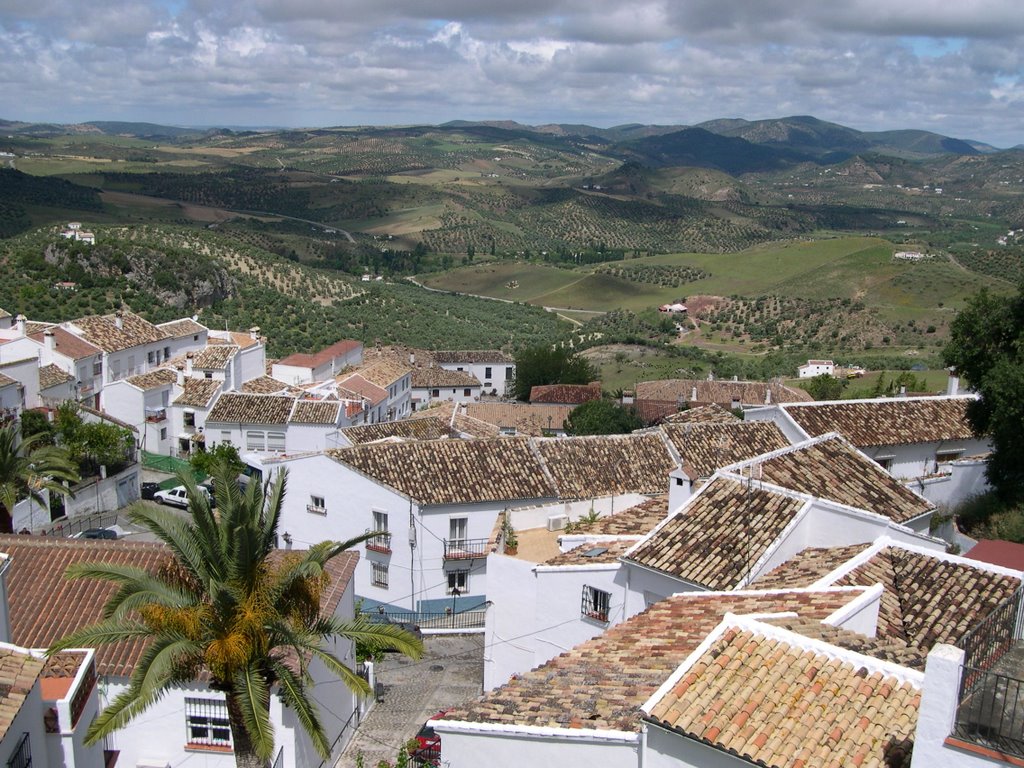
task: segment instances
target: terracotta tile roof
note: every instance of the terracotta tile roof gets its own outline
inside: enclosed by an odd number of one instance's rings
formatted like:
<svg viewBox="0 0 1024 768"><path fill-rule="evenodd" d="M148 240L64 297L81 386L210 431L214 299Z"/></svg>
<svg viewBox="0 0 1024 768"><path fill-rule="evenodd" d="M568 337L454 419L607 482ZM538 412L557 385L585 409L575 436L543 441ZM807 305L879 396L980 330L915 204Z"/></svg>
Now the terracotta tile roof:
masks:
<svg viewBox="0 0 1024 768"><path fill-rule="evenodd" d="M982 539L965 554L970 559L1024 571L1024 544L1001 540Z"/></svg>
<svg viewBox="0 0 1024 768"><path fill-rule="evenodd" d="M734 479L719 476L715 478L682 509L649 534L625 559L709 589L734 589L741 585L755 563L777 540L785 528L806 504L805 500L753 487Z"/></svg>
<svg viewBox="0 0 1024 768"><path fill-rule="evenodd" d="M242 384L241 391L248 394L300 394L302 390L275 379L269 376L264 375L250 380Z"/></svg>
<svg viewBox="0 0 1024 768"><path fill-rule="evenodd" d="M499 428L514 428L518 434L541 436L548 430L560 431L564 430L564 421L575 406L568 405L489 402L464 404L463 409L466 415L478 420L491 424Z"/></svg>
<svg viewBox="0 0 1024 768"><path fill-rule="evenodd" d="M338 386L348 390L356 397L363 397L367 399L372 407L373 406L386 401L388 397L388 393L386 389L371 382L359 373L349 374L337 378L337 382Z"/></svg>
<svg viewBox="0 0 1024 768"><path fill-rule="evenodd" d="M451 504L519 499L556 498L558 494L527 440L514 438L487 440L445 440L399 443L379 443L326 451L329 456L391 487L423 504Z"/></svg>
<svg viewBox="0 0 1024 768"><path fill-rule="evenodd" d="M840 432L856 447L863 447L970 439L974 436L966 417L968 405L974 399L969 397L931 397L919 399L899 398L892 399L819 403L785 408L787 414L812 438L828 432Z"/></svg>
<svg viewBox="0 0 1024 768"><path fill-rule="evenodd" d="M209 406L211 400L221 389L223 382L213 379L201 379L186 377L184 384L183 391L174 401L175 405L204 408Z"/></svg>
<svg viewBox="0 0 1024 768"><path fill-rule="evenodd" d="M815 620L786 618L773 618L765 617L760 620L813 639L820 640L841 648L913 669L924 670L927 652L920 648L909 645L901 639L889 637L871 637Z"/></svg>
<svg viewBox="0 0 1024 768"><path fill-rule="evenodd" d="M894 669L858 656L838 654L826 645L800 643L800 636L745 621L742 626L728 626L714 644L691 665L681 680L651 709L651 721L756 764L776 768L858 765L862 768L885 768L892 765L888 755L893 743L901 744L908 754L916 728L920 699L920 677L907 681L907 675L894 673Z"/></svg>
<svg viewBox="0 0 1024 768"><path fill-rule="evenodd" d="M668 516L668 497L666 495L651 499L642 503L600 518L592 523L581 523L580 532L589 535L602 536L608 535L641 536L648 533Z"/></svg>
<svg viewBox="0 0 1024 768"><path fill-rule="evenodd" d="M709 478L718 468L789 446L789 442L773 422L763 421L733 421L725 422L675 423L662 425L662 429L682 459L684 468L692 478Z"/></svg>
<svg viewBox="0 0 1024 768"><path fill-rule="evenodd" d="M457 364L461 363L472 364L485 364L508 365L514 364L514 357L500 350L433 350L428 353L438 364Z"/></svg>
<svg viewBox="0 0 1024 768"><path fill-rule="evenodd" d="M808 587L855 556L869 548L871 544L866 543L839 547L819 548L806 548L781 565L757 579L753 585L760 589L775 589Z"/></svg>
<svg viewBox="0 0 1024 768"><path fill-rule="evenodd" d="M888 638L896 638L927 652L937 643L955 644L999 604L1021 587L1020 579L992 572L980 564L976 567L963 559L925 554L894 546L887 546L879 549L865 562L834 581L836 585L870 585L881 583L884 588L878 622L878 636Z"/></svg>
<svg viewBox="0 0 1024 768"><path fill-rule="evenodd" d="M500 427L480 419L477 419L460 412L456 414L452 423L454 427L460 434L473 438L484 439L496 437L500 436Z"/></svg>
<svg viewBox="0 0 1024 768"><path fill-rule="evenodd" d="M0 318L5 318L13 316L7 311L2 308L0 308Z"/></svg>
<svg viewBox="0 0 1024 768"><path fill-rule="evenodd" d="M143 390L148 390L170 385L177 381L177 375L175 371L168 368L160 368L146 373L126 378L126 381L136 387Z"/></svg>
<svg viewBox="0 0 1024 768"><path fill-rule="evenodd" d="M549 566L565 566L604 565L618 562L619 558L636 542L635 537L626 539L608 539L597 542L586 543L548 559L542 564Z"/></svg>
<svg viewBox="0 0 1024 768"><path fill-rule="evenodd" d="M566 404L577 405L601 398L602 394L600 383L593 383L585 385L557 384L549 385L539 385L531 388L529 399L531 403Z"/></svg>
<svg viewBox="0 0 1024 768"><path fill-rule="evenodd" d="M0 739L4 739L40 676L45 664L45 660L23 651L0 647Z"/></svg>
<svg viewBox="0 0 1024 768"><path fill-rule="evenodd" d="M913 519L934 509L932 504L900 483L874 462L866 457L839 436L827 436L769 455L764 459L756 459L735 465L729 470L739 474L748 475L782 487L879 514L901 523Z"/></svg>
<svg viewBox="0 0 1024 768"><path fill-rule="evenodd" d="M0 537L0 551L11 556L11 567L7 575L12 641L22 646L45 648L72 631L102 619L104 606L117 585L92 579L66 580L63 575L70 564L81 562L99 562L141 568L154 573L171 556L163 544L119 541L59 539L55 538L6 535ZM127 641L98 647L95 656L98 674L102 676L129 676L146 648L146 641ZM358 562L358 552L347 552L331 561L327 569L332 581L320 600L324 614L335 611Z"/></svg>
<svg viewBox="0 0 1024 768"><path fill-rule="evenodd" d="M726 612L742 614L792 611L805 618L825 619L860 593L829 591L805 591L773 593L683 593L664 599L631 619L612 627L602 635L584 643L471 702L448 711L446 720L481 723L631 731L640 730L641 706L718 624Z"/></svg>
<svg viewBox="0 0 1024 768"><path fill-rule="evenodd" d="M597 436L551 439L535 438L533 442L555 482L561 499L591 498L604 495L631 492L647 494L664 494L668 483L668 473L677 466L664 437L661 433Z"/></svg>
<svg viewBox="0 0 1024 768"><path fill-rule="evenodd" d="M735 399L745 406L763 405L770 403L807 402L813 399L804 389L788 387L777 381L769 382L709 380L703 379L668 379L656 381L640 382L636 385L636 400L641 401L659 401L674 404L687 402L691 405L715 403L730 409Z"/></svg>
<svg viewBox="0 0 1024 768"><path fill-rule="evenodd" d="M184 318L159 324L156 326L170 338L181 338L198 335L208 332L208 328L189 318Z"/></svg>
<svg viewBox="0 0 1024 768"><path fill-rule="evenodd" d="M315 353L294 353L279 361L278 364L287 366L315 368L328 362L337 357L346 355L362 346L361 342L353 340L347 340L343 339L328 346Z"/></svg>
<svg viewBox="0 0 1024 768"><path fill-rule="evenodd" d="M19 384L18 381L1 372L0 373L0 387L5 387Z"/></svg>
<svg viewBox="0 0 1024 768"><path fill-rule="evenodd" d="M81 330L85 339L107 352L114 352L167 339L167 334L152 324L132 312L124 311L122 315L122 328L117 328L115 315L89 316L76 319L70 322Z"/></svg>
<svg viewBox="0 0 1024 768"><path fill-rule="evenodd" d="M78 360L102 353L101 349L93 344L59 326L55 326L50 329L54 335L55 349L59 354L74 360ZM45 336L43 332L29 334L29 338L45 345Z"/></svg>
<svg viewBox="0 0 1024 768"><path fill-rule="evenodd" d="M326 401L296 400L289 421L293 423L306 424L339 424L339 412L342 404L338 401Z"/></svg>
<svg viewBox="0 0 1024 768"><path fill-rule="evenodd" d="M432 418L408 419L395 422L383 422L349 427L339 430L353 445L357 445L374 442L391 438L399 438L405 440L435 440L452 436L447 419L442 416Z"/></svg>
<svg viewBox="0 0 1024 768"><path fill-rule="evenodd" d="M664 417L663 423L670 424L703 423L735 423L740 421L739 417L717 403L699 406L681 411L676 411Z"/></svg>
<svg viewBox="0 0 1024 768"><path fill-rule="evenodd" d="M40 390L44 390L64 384L70 381L74 381L75 377L65 371L54 364L39 367L39 384Z"/></svg>
<svg viewBox="0 0 1024 768"><path fill-rule="evenodd" d="M415 388L441 388L445 387L456 388L481 388L481 382L473 375L464 371L454 371L439 367L412 368L411 386Z"/></svg>
<svg viewBox="0 0 1024 768"><path fill-rule="evenodd" d="M58 326L53 323L42 321L32 321L26 321L25 330L27 336L34 336L48 329L54 329Z"/></svg>
<svg viewBox="0 0 1024 768"><path fill-rule="evenodd" d="M411 367L389 357L378 357L371 353L364 361L363 365L357 368L356 372L365 380L385 390L413 371Z"/></svg>
<svg viewBox="0 0 1024 768"><path fill-rule="evenodd" d="M286 424L295 401L293 397L283 396L246 394L226 392L220 395L207 417L207 423L222 422L240 424Z"/></svg>
<svg viewBox="0 0 1024 768"><path fill-rule="evenodd" d="M239 351L239 347L232 345L207 345L202 351L195 355L193 362L193 368L201 370L224 370L233 356Z"/></svg>

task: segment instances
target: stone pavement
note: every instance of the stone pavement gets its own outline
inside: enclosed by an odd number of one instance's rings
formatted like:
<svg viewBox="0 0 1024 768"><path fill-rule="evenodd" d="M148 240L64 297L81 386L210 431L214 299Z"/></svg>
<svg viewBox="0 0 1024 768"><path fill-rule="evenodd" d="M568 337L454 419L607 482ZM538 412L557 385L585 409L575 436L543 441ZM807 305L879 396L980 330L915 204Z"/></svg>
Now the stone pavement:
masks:
<svg viewBox="0 0 1024 768"><path fill-rule="evenodd" d="M482 692L484 634L463 635L429 635L424 637L425 657L415 662L396 654L386 654L384 659L377 667L377 681L383 684L383 693L376 705L359 726L354 737L336 764L337 768L354 768L357 754L362 753L365 768L376 768L378 761L384 758L393 764L399 751L408 740L414 736L424 722L441 710L477 697Z"/></svg>

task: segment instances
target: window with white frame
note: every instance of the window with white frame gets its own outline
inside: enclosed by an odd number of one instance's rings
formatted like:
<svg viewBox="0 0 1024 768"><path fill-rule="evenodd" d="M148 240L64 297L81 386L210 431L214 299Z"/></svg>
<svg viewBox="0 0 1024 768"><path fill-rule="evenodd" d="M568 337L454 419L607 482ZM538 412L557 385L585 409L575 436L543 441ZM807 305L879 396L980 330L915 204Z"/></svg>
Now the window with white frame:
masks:
<svg viewBox="0 0 1024 768"><path fill-rule="evenodd" d="M187 741L188 746L232 747L231 734L226 702L222 699L214 699L186 697L185 706Z"/></svg>
<svg viewBox="0 0 1024 768"><path fill-rule="evenodd" d="M263 451L265 448L265 434L263 431L249 430L246 433L246 450L251 451Z"/></svg>
<svg viewBox="0 0 1024 768"><path fill-rule="evenodd" d="M889 455L884 456L877 456L873 459L880 467L887 471L891 471L895 456Z"/></svg>
<svg viewBox="0 0 1024 768"><path fill-rule="evenodd" d="M307 511L311 513L325 515L326 513L326 505L324 497L317 495L310 495L310 502L307 506Z"/></svg>
<svg viewBox="0 0 1024 768"><path fill-rule="evenodd" d="M603 622L609 621L610 600L611 596L609 592L604 591L591 586L584 585L582 595L582 599L581 612L583 616Z"/></svg>
<svg viewBox="0 0 1024 768"><path fill-rule="evenodd" d="M183 422L185 427L195 427L195 412L190 410L185 410L183 413Z"/></svg>
<svg viewBox="0 0 1024 768"><path fill-rule="evenodd" d="M373 510L373 531L382 532L388 531L388 514L389 513L377 510Z"/></svg>
<svg viewBox="0 0 1024 768"><path fill-rule="evenodd" d="M375 562L371 562L371 580L372 586L384 589L388 589L389 567L387 563Z"/></svg>
<svg viewBox="0 0 1024 768"><path fill-rule="evenodd" d="M447 594L452 595L460 595L468 593L469 569L452 570L447 572Z"/></svg>
<svg viewBox="0 0 1024 768"><path fill-rule="evenodd" d="M465 547L468 536L468 517L459 517L457 518L450 518L449 533L449 544L454 547Z"/></svg>
<svg viewBox="0 0 1024 768"><path fill-rule="evenodd" d="M267 451L284 452L286 448L286 436L284 432L267 432Z"/></svg>
<svg viewBox="0 0 1024 768"><path fill-rule="evenodd" d="M220 442L227 444L232 444L232 432L225 430L220 431Z"/></svg>

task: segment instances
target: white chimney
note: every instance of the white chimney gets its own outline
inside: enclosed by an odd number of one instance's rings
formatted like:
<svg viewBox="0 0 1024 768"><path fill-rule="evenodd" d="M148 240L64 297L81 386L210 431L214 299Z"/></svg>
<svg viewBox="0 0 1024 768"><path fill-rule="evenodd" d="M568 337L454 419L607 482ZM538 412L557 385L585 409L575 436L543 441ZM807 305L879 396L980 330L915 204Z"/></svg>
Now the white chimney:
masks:
<svg viewBox="0 0 1024 768"><path fill-rule="evenodd" d="M186 355L186 359L184 369L186 376L191 376L193 367L193 353L189 351Z"/></svg>
<svg viewBox="0 0 1024 768"><path fill-rule="evenodd" d="M669 473L669 493L668 514L670 515L677 511L690 497L693 492L693 481L687 472L682 467L677 467Z"/></svg>
<svg viewBox="0 0 1024 768"><path fill-rule="evenodd" d="M691 389L691 402L696 402L697 400L697 389L694 385Z"/></svg>
<svg viewBox="0 0 1024 768"><path fill-rule="evenodd" d="M18 335L22 337L26 335L26 326L27 318L22 314L18 314L15 320L16 324L16 328Z"/></svg>
<svg viewBox="0 0 1024 768"><path fill-rule="evenodd" d="M949 396L957 396L959 393L959 378L954 367L948 368L949 376L947 382L946 394Z"/></svg>
<svg viewBox="0 0 1024 768"><path fill-rule="evenodd" d="M900 387L900 389L898 397L905 398L907 394L906 386L905 385Z"/></svg>
<svg viewBox="0 0 1024 768"><path fill-rule="evenodd" d="M736 410L741 408L741 401L739 397L734 396L731 401L731 409Z"/></svg>
<svg viewBox="0 0 1024 768"><path fill-rule="evenodd" d="M123 330L123 311L119 310L115 312L115 325L118 330Z"/></svg>
<svg viewBox="0 0 1024 768"><path fill-rule="evenodd" d="M772 395L770 388L766 388L765 401L766 406L767 405L771 405Z"/></svg>
<svg viewBox="0 0 1024 768"><path fill-rule="evenodd" d="M261 330L259 326L254 326L249 329L250 338L255 341L259 341L259 335Z"/></svg>
<svg viewBox="0 0 1024 768"><path fill-rule="evenodd" d="M51 352L55 350L56 345L54 332L51 330L46 330L44 333L44 345L47 350Z"/></svg>
<svg viewBox="0 0 1024 768"><path fill-rule="evenodd" d="M185 366L179 363L176 367L176 374L177 382L178 386L184 387L186 378L185 371Z"/></svg>

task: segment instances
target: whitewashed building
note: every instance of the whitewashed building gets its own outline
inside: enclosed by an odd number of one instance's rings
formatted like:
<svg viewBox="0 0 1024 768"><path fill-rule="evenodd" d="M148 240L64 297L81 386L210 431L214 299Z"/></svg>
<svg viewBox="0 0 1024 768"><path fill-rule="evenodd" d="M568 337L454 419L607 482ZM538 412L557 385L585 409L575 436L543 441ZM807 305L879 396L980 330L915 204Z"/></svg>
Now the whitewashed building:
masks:
<svg viewBox="0 0 1024 768"><path fill-rule="evenodd" d="M831 360L808 360L807 363L798 367L798 377L802 379L809 378L813 378L820 375L835 376L835 363Z"/></svg>

